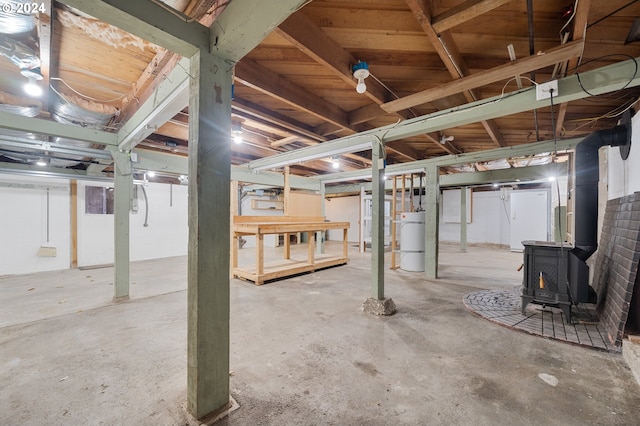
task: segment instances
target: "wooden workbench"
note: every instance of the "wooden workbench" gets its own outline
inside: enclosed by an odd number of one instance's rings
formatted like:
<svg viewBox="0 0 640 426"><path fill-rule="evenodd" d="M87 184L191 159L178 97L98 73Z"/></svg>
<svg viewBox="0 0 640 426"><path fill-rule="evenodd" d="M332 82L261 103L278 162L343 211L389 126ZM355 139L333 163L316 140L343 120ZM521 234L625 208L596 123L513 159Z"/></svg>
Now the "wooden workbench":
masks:
<svg viewBox="0 0 640 426"><path fill-rule="evenodd" d="M246 221L245 217L239 216L240 220L234 222L233 226L232 251L232 273L234 277L246 279L252 281L257 285L261 285L266 281L338 265L346 264L349 260L347 255L348 249L347 234L350 222L299 221L293 222L281 222L282 217L278 218L278 222L271 221L263 222ZM343 229L343 245L342 256L315 255L315 245L314 232L325 231L330 229ZM253 268L238 268L238 236L256 236L256 262ZM264 263L264 236L268 234L284 234L284 257L283 261ZM303 261L298 261L291 259L291 251L289 235L307 231L308 235L307 259Z"/></svg>

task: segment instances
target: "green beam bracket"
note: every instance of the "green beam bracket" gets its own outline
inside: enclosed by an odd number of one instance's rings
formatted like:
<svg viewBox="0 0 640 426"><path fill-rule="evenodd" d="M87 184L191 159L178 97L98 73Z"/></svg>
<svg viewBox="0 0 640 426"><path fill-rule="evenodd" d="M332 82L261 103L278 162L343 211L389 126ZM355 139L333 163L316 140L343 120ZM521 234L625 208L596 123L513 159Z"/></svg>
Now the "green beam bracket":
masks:
<svg viewBox="0 0 640 426"><path fill-rule="evenodd" d="M173 70L167 75L149 98L124 125L118 132L118 146L120 150L129 151L186 107L189 101L189 76L187 72L189 65L189 58L183 58Z"/></svg>
<svg viewBox="0 0 640 426"><path fill-rule="evenodd" d="M262 41L267 35L290 15L309 1L305 0L263 0L241 1L235 0L229 3L211 27L211 53L236 63Z"/></svg>

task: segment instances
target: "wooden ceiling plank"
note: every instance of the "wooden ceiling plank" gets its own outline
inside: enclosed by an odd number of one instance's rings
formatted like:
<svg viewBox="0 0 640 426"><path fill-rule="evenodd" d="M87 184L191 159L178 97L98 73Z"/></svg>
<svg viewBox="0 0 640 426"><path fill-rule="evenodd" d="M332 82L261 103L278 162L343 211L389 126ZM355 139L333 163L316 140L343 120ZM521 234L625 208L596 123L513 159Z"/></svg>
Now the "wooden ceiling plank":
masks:
<svg viewBox="0 0 640 426"><path fill-rule="evenodd" d="M352 66L358 63L357 59L339 45L323 31L301 13L295 13L285 20L275 31L280 35L317 62L325 66L355 90L357 83L352 74ZM391 94L380 83L373 79L368 79L365 95L378 104L382 103L391 99Z"/></svg>
<svg viewBox="0 0 640 426"><path fill-rule="evenodd" d="M584 40L577 40L549 50L543 54L533 55L492 69L467 76L455 81L402 98L382 105L383 109L388 112L393 112L419 105L499 81L507 79L515 75L532 71L564 61L581 54L584 46Z"/></svg>
<svg viewBox="0 0 640 426"><path fill-rule="evenodd" d="M330 122L342 128L349 128L348 116L346 112L335 105L329 103L325 100L306 89L293 83L280 75L251 60L245 59L236 64L235 71L235 79L245 85L286 103L298 109L301 109L317 117Z"/></svg>
<svg viewBox="0 0 640 426"><path fill-rule="evenodd" d="M456 43L449 31L444 31L439 37L430 22L430 12L425 3L419 0L407 0L408 4L425 33L433 45L440 58L454 80L458 80L470 74L469 70ZM489 136L497 146L505 146L504 139L496 123L491 120L485 120L481 122L485 128ZM472 89L464 92L465 97L469 102L476 101L478 98ZM450 155L454 153L445 145L444 147Z"/></svg>
<svg viewBox="0 0 640 426"><path fill-rule="evenodd" d="M295 133L319 141L325 141L329 139L313 131L313 128L305 124L263 107L240 98L236 96L232 102L232 106L233 110L259 118Z"/></svg>
<svg viewBox="0 0 640 426"><path fill-rule="evenodd" d="M321 29L299 12L286 19L276 31L283 37L300 50L338 76L350 86L355 89L357 83L352 74L351 67L358 62L353 56L339 45ZM365 95L375 102L374 106L378 111L378 116L386 113L380 110L379 105L392 98L392 94L376 80L371 78L367 82L367 88ZM359 130L353 127L359 123L353 123L348 116L349 126L341 126L344 130L355 133ZM405 152L397 152L401 155L408 156ZM410 157L413 160L417 160L416 156ZM332 124L340 124L333 121Z"/></svg>
<svg viewBox="0 0 640 426"><path fill-rule="evenodd" d="M438 34L486 13L494 9L512 1L513 0L469 0L437 16L433 17L432 24L434 29Z"/></svg>
<svg viewBox="0 0 640 426"><path fill-rule="evenodd" d="M168 75L178 63L180 56L165 49L161 49L150 62L126 96L122 106L120 115L117 121L122 123L127 122L136 112L138 107L143 104L156 90L163 80L162 76Z"/></svg>

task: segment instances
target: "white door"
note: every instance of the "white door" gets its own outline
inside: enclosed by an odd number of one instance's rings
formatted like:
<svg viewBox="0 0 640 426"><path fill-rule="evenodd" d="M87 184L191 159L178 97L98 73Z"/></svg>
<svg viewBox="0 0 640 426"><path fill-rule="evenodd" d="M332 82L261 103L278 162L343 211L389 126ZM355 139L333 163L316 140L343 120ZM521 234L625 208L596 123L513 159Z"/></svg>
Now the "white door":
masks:
<svg viewBox="0 0 640 426"><path fill-rule="evenodd" d="M549 194L547 190L535 191L524 190L526 191L512 191L510 197L511 214L510 219L510 247L512 251L523 251L524 248L521 242L525 240L548 241L549 238L548 231L549 207L548 202Z"/></svg>

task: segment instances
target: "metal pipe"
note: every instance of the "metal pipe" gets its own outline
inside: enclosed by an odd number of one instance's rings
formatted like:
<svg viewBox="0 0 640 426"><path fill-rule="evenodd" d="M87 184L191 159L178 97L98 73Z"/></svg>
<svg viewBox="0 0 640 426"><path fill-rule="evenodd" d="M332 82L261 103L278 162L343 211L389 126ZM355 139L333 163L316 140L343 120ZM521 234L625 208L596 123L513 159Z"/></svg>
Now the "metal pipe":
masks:
<svg viewBox="0 0 640 426"><path fill-rule="evenodd" d="M527 9L528 27L529 49L529 54L530 56L534 55L535 51L534 38L534 31L533 8L533 0L527 0ZM536 109L533 109L534 121L536 136L536 141L540 141L540 136L538 120L537 111ZM531 80L535 83L535 72L531 71L530 76Z"/></svg>
<svg viewBox="0 0 640 426"><path fill-rule="evenodd" d="M141 185L141 186L145 201L145 221L143 225L144 227L148 227L148 210L149 212L148 200L146 190L144 185Z"/></svg>

